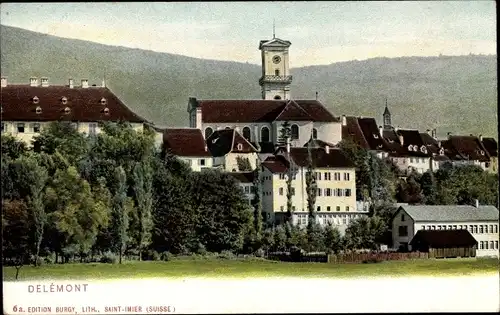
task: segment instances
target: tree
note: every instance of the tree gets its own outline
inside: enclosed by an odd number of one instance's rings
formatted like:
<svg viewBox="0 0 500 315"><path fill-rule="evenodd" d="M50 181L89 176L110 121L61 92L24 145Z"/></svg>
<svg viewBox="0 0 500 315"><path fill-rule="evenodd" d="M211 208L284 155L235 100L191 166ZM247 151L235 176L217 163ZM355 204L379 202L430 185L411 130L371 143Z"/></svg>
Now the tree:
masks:
<svg viewBox="0 0 500 315"><path fill-rule="evenodd" d="M308 242L308 249L311 251L319 251L324 246L322 238L323 237L321 229L316 221L316 211L315 207L317 192L317 186L314 171L314 165L312 155L311 140L308 144L308 164L306 174L306 188L307 196L308 218L307 232Z"/></svg>
<svg viewBox="0 0 500 315"><path fill-rule="evenodd" d="M253 188L254 190L254 197L252 201L252 204L254 208L254 221L253 219L254 224L255 238L256 242L260 245L262 234L263 219L262 208L262 189L261 166L258 160L257 167L254 172Z"/></svg>
<svg viewBox="0 0 500 315"><path fill-rule="evenodd" d="M16 196L25 200L29 210L31 218L34 224L33 224L35 267L39 262L39 256L41 243L43 239L44 230L46 222L46 217L44 201L44 191L48 178L47 170L45 168L38 165L37 160L32 154L27 156L21 156L12 163L10 171L15 186Z"/></svg>
<svg viewBox="0 0 500 315"><path fill-rule="evenodd" d="M427 204L428 205L433 205L437 204L437 191L438 189L436 180L433 172L431 171L427 171L421 176L420 181L420 185L422 189L423 199L423 203Z"/></svg>
<svg viewBox="0 0 500 315"><path fill-rule="evenodd" d="M342 238L339 230L330 223L328 223L325 227L323 231L324 233L324 241L327 252L336 254L341 250L342 244Z"/></svg>
<svg viewBox="0 0 500 315"><path fill-rule="evenodd" d="M10 134L3 134L2 132L1 139L1 149L2 159L6 158L14 160L27 153L27 147L25 142L18 140Z"/></svg>
<svg viewBox="0 0 500 315"><path fill-rule="evenodd" d="M139 246L139 259L142 260L142 253L145 247L147 247L151 242L151 233L153 226L152 218L153 196L153 189L152 185L153 179L153 170L147 160L143 162L137 162L133 172L134 182L134 189L137 200L137 206L139 214L139 225L140 223L138 244Z"/></svg>
<svg viewBox="0 0 500 315"><path fill-rule="evenodd" d="M29 261L29 257L32 250L30 244L32 241L30 235L30 224L28 207L24 201L20 200L2 200L2 243L3 247L2 252L4 261L4 265L9 265L13 264L16 268L16 280L18 279L19 271L21 267Z"/></svg>
<svg viewBox="0 0 500 315"><path fill-rule="evenodd" d="M289 141L291 138L291 126L289 122L290 121L284 121L279 131L278 141L278 145L282 146L286 146Z"/></svg>
<svg viewBox="0 0 500 315"><path fill-rule="evenodd" d="M115 238L115 248L118 252L119 256L119 263L122 264L122 257L127 245L129 239L128 235L129 221L129 213L127 193L127 187L126 182L127 180L125 172L122 166L120 166L115 169L115 183L114 194L112 203L113 209L112 219L113 234Z"/></svg>
<svg viewBox="0 0 500 315"><path fill-rule="evenodd" d="M249 159L244 157L238 156L236 159L236 160L238 166L238 170L241 172L248 172L252 171L252 168Z"/></svg>

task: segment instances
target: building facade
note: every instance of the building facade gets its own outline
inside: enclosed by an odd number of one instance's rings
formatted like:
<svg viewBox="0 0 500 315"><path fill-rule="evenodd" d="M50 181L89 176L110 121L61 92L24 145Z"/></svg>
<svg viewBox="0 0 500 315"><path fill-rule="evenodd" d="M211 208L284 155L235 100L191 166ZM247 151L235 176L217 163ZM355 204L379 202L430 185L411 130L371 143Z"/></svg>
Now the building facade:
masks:
<svg viewBox="0 0 500 315"><path fill-rule="evenodd" d="M29 84L8 84L6 78L2 76L1 99L1 109L2 115L1 132L10 134L31 146L33 138L37 135L50 123L56 121L64 121L69 122L80 132L90 135L95 135L101 132L101 122L112 121L127 121L136 131L142 131L146 120L133 112L114 94L106 87L104 83L100 86L93 85L89 86L88 80L83 79L80 86L75 86L71 78L68 85L50 85L48 78L42 77L39 83L38 78L32 77Z"/></svg>
<svg viewBox="0 0 500 315"><path fill-rule="evenodd" d="M396 249L412 250L410 243L414 235L420 230L452 230L463 229L469 231L478 243L477 254L478 257L493 256L499 257L499 221L499 212L497 208L493 206L471 206L461 205L439 206L412 206L406 205L400 207L393 217L392 228L393 247Z"/></svg>

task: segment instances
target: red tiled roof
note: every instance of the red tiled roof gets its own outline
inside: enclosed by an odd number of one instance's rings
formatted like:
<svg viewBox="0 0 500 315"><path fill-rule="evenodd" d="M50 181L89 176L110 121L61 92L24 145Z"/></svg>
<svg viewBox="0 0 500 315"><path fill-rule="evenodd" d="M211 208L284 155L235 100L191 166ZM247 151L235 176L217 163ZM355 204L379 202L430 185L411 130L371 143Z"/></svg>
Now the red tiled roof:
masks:
<svg viewBox="0 0 500 315"><path fill-rule="evenodd" d="M385 142L380 134L380 131L374 118L358 118L358 123L363 134L369 146L370 150L385 150L386 148Z"/></svg>
<svg viewBox="0 0 500 315"><path fill-rule="evenodd" d="M282 114L288 102L292 102L285 100L193 100L197 103L197 107L201 107L202 115L202 121L205 123L225 123L248 122L274 122ZM295 105L291 106L290 112L283 116L287 120L293 120L288 118L293 117L300 118L300 120L309 120L321 122L336 122L338 121L319 101L301 100L294 100Z"/></svg>
<svg viewBox="0 0 500 315"><path fill-rule="evenodd" d="M311 151L312 162L314 167L321 168L350 168L355 167L354 163L347 157L341 149L335 148L329 148L329 153L327 153L325 148L312 148ZM290 149L290 157L293 162L300 167L308 167L308 148L298 147L294 147ZM282 147L277 150L277 154L281 154L283 156L287 156L286 149Z"/></svg>
<svg viewBox="0 0 500 315"><path fill-rule="evenodd" d="M420 136L423 142L426 146L429 152L433 154L438 154L439 152L439 144L437 140L427 133L420 133Z"/></svg>
<svg viewBox="0 0 500 315"><path fill-rule="evenodd" d="M282 156L271 156L265 159L261 164L262 166L267 168L271 173L283 173L287 172L289 166L289 162Z"/></svg>
<svg viewBox="0 0 500 315"><path fill-rule="evenodd" d="M442 146L445 147L445 153L453 160L475 160L483 162L486 162L490 160L489 155L487 151L483 146L481 142L478 137L472 136L450 136L448 140L442 142Z"/></svg>
<svg viewBox="0 0 500 315"><path fill-rule="evenodd" d="M483 146L491 157L498 157L498 146L497 141L493 138L483 138L482 141Z"/></svg>
<svg viewBox="0 0 500 315"><path fill-rule="evenodd" d="M206 141L207 145L212 156L216 157L223 156L231 152L234 153L249 153L258 152L258 150L249 142L234 129L225 129L223 130L218 130L214 131ZM242 144L240 148L238 148L238 144Z"/></svg>
<svg viewBox="0 0 500 315"><path fill-rule="evenodd" d="M89 87L87 88L63 86L54 86L43 87L39 86L33 87L29 85L9 85L1 89L2 120L7 121L55 121L60 120L86 122L101 121L117 121L121 120L133 123L139 123L146 122L146 120L133 112L114 94L108 88L98 87ZM36 105L33 101L35 95L39 100ZM62 100L63 96L67 99L67 103L63 104ZM105 100L105 104L100 104L103 97ZM40 107L41 112L37 113L37 107ZM69 112L65 113L65 108L69 108ZM105 108L109 111L106 113Z"/></svg>
<svg viewBox="0 0 500 315"><path fill-rule="evenodd" d="M313 118L303 109L296 103L292 100L288 102L287 103L281 113L277 116L275 120L282 121L313 121Z"/></svg>
<svg viewBox="0 0 500 315"><path fill-rule="evenodd" d="M342 139L349 139L359 146L365 149L370 149L370 147L364 136L360 126L358 122L358 118L351 116L346 116L346 125L342 127Z"/></svg>
<svg viewBox="0 0 500 315"><path fill-rule="evenodd" d="M311 139L302 147L306 147L307 148L311 143L312 148L324 148L327 146L331 148L336 147L336 146L330 143L317 139Z"/></svg>
<svg viewBox="0 0 500 315"><path fill-rule="evenodd" d="M168 128L164 129L163 138L164 143L163 144L165 149L174 155L178 156L193 157L210 157L211 155L206 146L201 130L194 128Z"/></svg>
<svg viewBox="0 0 500 315"><path fill-rule="evenodd" d="M419 230L413 238L409 245L419 247L423 245L433 248L444 248L471 247L477 244L477 242L474 237L470 234L468 230L463 229L459 230Z"/></svg>

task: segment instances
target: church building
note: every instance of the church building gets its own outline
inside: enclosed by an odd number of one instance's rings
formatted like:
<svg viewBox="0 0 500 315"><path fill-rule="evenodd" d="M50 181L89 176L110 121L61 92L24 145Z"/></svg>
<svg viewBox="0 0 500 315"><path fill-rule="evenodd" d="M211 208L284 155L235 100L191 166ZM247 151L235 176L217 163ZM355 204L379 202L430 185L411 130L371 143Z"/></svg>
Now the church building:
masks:
<svg viewBox="0 0 500 315"><path fill-rule="evenodd" d="M259 44L262 61L262 75L258 81L261 88L262 99L244 100L202 100L190 97L187 110L190 118L190 127L200 129L207 140L216 130L229 129L234 129L259 149L262 154L265 150L273 152L277 145L283 123L288 122L291 130L291 147L303 147L311 138L321 140L335 145L342 140L342 126L339 118L332 115L321 102L314 100L300 100L292 98L290 87L293 78L290 74L289 61L289 49L291 42L274 37L270 40L262 40Z"/></svg>

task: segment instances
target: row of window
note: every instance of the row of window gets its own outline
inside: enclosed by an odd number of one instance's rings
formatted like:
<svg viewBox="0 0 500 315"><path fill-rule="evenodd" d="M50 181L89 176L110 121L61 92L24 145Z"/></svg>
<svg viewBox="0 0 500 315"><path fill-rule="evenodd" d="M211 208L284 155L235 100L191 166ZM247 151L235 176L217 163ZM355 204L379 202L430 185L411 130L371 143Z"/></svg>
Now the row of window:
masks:
<svg viewBox="0 0 500 315"><path fill-rule="evenodd" d="M479 244L479 249L487 249L485 250L492 249L499 249L499 241L480 241Z"/></svg>
<svg viewBox="0 0 500 315"><path fill-rule="evenodd" d="M206 164L206 163L205 159L194 160L192 159L187 159L186 162L191 166L193 165L193 161L194 161L196 165L203 166L207 165Z"/></svg>
<svg viewBox="0 0 500 315"><path fill-rule="evenodd" d="M330 172L324 172L322 177L321 173L322 174L321 172L314 172L313 176L315 180L321 180L323 177L323 180L332 180L332 173ZM333 180L336 181L341 181L341 173L339 172L334 172L333 175ZM350 173L344 171L343 176L343 180L345 181L349 181L350 179ZM279 174L279 179L282 180L286 180L288 174L282 173ZM272 176L264 176L264 180L270 180ZM293 180L295 180L297 175L293 175Z"/></svg>
<svg viewBox="0 0 500 315"><path fill-rule="evenodd" d="M268 127L265 126L261 128L260 137L260 142L270 142L270 131ZM299 129L298 125L294 124L290 126L291 140L295 140L299 139ZM251 131L250 127L244 127L242 130L242 136L249 141L251 141ZM212 135L214 131L210 126L205 129L205 140ZM312 131L312 135L313 139L317 139L317 129L313 128ZM224 129L233 129L228 126Z"/></svg>
<svg viewBox="0 0 500 315"><path fill-rule="evenodd" d="M328 212L332 211L332 207L330 206L326 206L326 211ZM286 211L285 208L285 206L280 206L280 211L282 212ZM323 211L322 210L321 206L317 206L317 209L315 209L319 212ZM336 211L339 212L341 211L341 206L336 206ZM349 206L345 206L345 211L348 212L350 211L350 207ZM292 206L292 211L295 211L295 206ZM325 210L325 208L322 209Z"/></svg>
<svg viewBox="0 0 500 315"><path fill-rule="evenodd" d="M31 124L23 123L17 123L16 128L17 133L37 133L41 132L41 127L40 123L29 123ZM89 134L94 135L96 134L97 128L97 123L89 123ZM1 132L8 131L5 127L4 123L2 123L1 126ZM78 129L78 125L79 124L75 123L70 124L76 129Z"/></svg>
<svg viewBox="0 0 500 315"><path fill-rule="evenodd" d="M426 162L425 158L416 157L414 158L415 157L410 157L410 163L424 163Z"/></svg>
<svg viewBox="0 0 500 315"><path fill-rule="evenodd" d="M449 230L464 229L468 230L472 234L488 234L498 233L498 225L494 224L496 225L432 225L422 226L421 229L424 230Z"/></svg>
<svg viewBox="0 0 500 315"><path fill-rule="evenodd" d="M323 190L324 192L324 196L327 197L333 196L340 197L348 197L352 196L352 190L350 189L344 189L338 188L334 189L330 188L326 188L324 189L318 188L317 191L317 196L322 196ZM285 188L281 187L280 187L278 191L280 196L286 195L285 194ZM294 196L295 194L295 188L291 186L291 195Z"/></svg>
<svg viewBox="0 0 500 315"><path fill-rule="evenodd" d="M355 219L361 216L362 215L346 216L348 215L339 216L321 215L317 215L317 220L321 223L329 223L338 225L342 224L345 225L349 224L349 220L350 218ZM308 221L308 214L299 214L297 217L297 224L300 225L307 225Z"/></svg>

